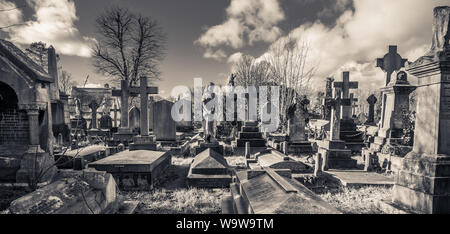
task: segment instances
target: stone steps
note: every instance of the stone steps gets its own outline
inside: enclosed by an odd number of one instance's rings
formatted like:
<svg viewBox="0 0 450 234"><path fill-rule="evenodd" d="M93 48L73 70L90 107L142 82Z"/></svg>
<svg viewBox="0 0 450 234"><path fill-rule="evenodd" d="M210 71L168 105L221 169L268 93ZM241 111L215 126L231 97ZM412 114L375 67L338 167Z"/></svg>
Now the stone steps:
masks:
<svg viewBox="0 0 450 234"><path fill-rule="evenodd" d="M250 147L262 147L266 146L266 140L264 139L237 139L236 142L237 143L236 146L239 147L245 147L246 142L250 142Z"/></svg>

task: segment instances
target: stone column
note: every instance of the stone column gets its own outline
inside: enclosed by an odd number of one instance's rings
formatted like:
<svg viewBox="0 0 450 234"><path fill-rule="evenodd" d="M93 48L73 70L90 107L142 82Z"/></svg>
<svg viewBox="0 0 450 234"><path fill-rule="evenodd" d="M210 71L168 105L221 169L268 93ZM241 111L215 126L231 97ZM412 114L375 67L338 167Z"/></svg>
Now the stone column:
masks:
<svg viewBox="0 0 450 234"><path fill-rule="evenodd" d="M36 106L36 108L28 109L26 110L27 112L29 124L29 135L30 139L29 150L33 151L37 150L42 153L42 149L40 148L39 139L39 125L38 118L39 114L39 110Z"/></svg>
<svg viewBox="0 0 450 234"><path fill-rule="evenodd" d="M148 136L149 134L148 121L148 104L147 85L147 77L144 76L140 78L140 83L141 81L140 87L141 91L140 94L141 104L140 102L141 107L140 124L140 130L141 136Z"/></svg>
<svg viewBox="0 0 450 234"><path fill-rule="evenodd" d="M154 98L155 97L151 96L149 98L149 106L148 110L149 108L148 124L149 129L153 130L153 122L154 116L153 118L154 110Z"/></svg>
<svg viewBox="0 0 450 234"><path fill-rule="evenodd" d="M407 154L402 162L401 169L397 174L393 191L393 202L401 206L423 213L450 213L450 96L450 46L448 42L450 35L450 7L436 7L434 11L433 40L431 51L407 67L407 71L418 78L417 99L417 110L413 151Z"/></svg>
<svg viewBox="0 0 450 234"><path fill-rule="evenodd" d="M126 80L121 80L121 117L120 122L121 120L120 127L123 129L129 129L128 118L128 107L129 109L128 100L129 95L128 90L128 81Z"/></svg>
<svg viewBox="0 0 450 234"><path fill-rule="evenodd" d="M21 159L20 165L20 169L16 172L16 182L19 183L37 184L50 181L56 172L56 167L54 167L54 162L53 157L51 157L49 153L42 150L39 143L39 122L38 118L39 114L39 110L45 109L48 104L38 104L30 104L20 105L19 108L27 111L28 116L30 140L29 146L27 152L24 153Z"/></svg>

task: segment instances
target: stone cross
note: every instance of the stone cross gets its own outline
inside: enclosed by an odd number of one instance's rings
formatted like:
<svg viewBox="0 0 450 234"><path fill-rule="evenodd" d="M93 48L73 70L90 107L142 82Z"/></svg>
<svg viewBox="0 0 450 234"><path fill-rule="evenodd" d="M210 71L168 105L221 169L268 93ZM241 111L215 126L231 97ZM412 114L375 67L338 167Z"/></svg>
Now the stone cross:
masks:
<svg viewBox="0 0 450 234"><path fill-rule="evenodd" d="M359 101L358 100L357 98L354 98L354 94L352 93L350 93L350 98L352 110L352 116L355 115L356 115L356 108L359 106L355 103Z"/></svg>
<svg viewBox="0 0 450 234"><path fill-rule="evenodd" d="M148 114L147 116L148 108L148 94L158 94L158 87L147 87L147 77L143 76L140 79L140 86L136 87L128 86L128 80L121 80L121 90L113 90L112 93L113 96L121 96L121 128L129 128L128 119L128 100L129 96L135 96L140 95L141 101L141 107L142 111L140 120L141 136L148 136Z"/></svg>
<svg viewBox="0 0 450 234"><path fill-rule="evenodd" d="M374 94L371 94L367 99L368 104L369 102L369 110L367 123L369 124L373 124L375 122L374 119L374 112L375 104L377 101L377 99Z"/></svg>
<svg viewBox="0 0 450 234"><path fill-rule="evenodd" d="M95 100L93 101L89 104L89 109L90 107L92 111L91 114L91 128L95 129L96 127L97 129L97 110L100 106Z"/></svg>
<svg viewBox="0 0 450 234"><path fill-rule="evenodd" d="M405 64L407 61L407 59L403 59L397 52L397 46L395 45L390 45L389 47L389 51L383 58L379 58L376 60L377 64L376 66L381 68L383 71L387 73L386 79L386 83L385 85L389 84L391 80L391 76L393 72L398 70L405 66Z"/></svg>
<svg viewBox="0 0 450 234"><path fill-rule="evenodd" d="M344 72L343 73L343 81L341 82L334 82L333 84L333 88L335 89L339 89L341 94L341 98L344 99L350 99L350 90L353 89L357 89L358 87L358 82L350 82L349 73L348 71ZM344 120L348 120L352 118L351 113L351 102L352 100L347 104L343 105L340 112L340 118Z"/></svg>
<svg viewBox="0 0 450 234"><path fill-rule="evenodd" d="M332 107L331 113L330 126L330 141L340 140L340 121L341 119L338 113L340 113L341 106L349 106L351 101L349 100L351 99L342 99L341 97L340 90L338 89L334 89L334 98L328 99L326 99L326 105L328 105Z"/></svg>

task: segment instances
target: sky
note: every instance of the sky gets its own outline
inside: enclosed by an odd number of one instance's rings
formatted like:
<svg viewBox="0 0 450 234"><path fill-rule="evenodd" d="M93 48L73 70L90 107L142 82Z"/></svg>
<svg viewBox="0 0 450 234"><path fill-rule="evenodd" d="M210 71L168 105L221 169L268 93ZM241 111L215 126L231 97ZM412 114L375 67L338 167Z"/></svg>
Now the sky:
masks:
<svg viewBox="0 0 450 234"><path fill-rule="evenodd" d="M310 59L317 68L312 86L317 89L323 89L324 79L332 75L337 80L342 79L342 71L350 71L350 80L360 81L360 88L382 87L385 77L382 70L375 67L375 60L386 55L389 45L398 45L398 50L402 57L413 61L423 54L429 49L431 41L432 10L435 6L450 5L450 0L260 0L0 0L0 38L8 40L23 48L33 42L40 41L53 45L60 55L63 69L71 73L80 85L89 74L88 86L101 86L105 83L111 83L110 78L95 72L90 55L90 46L97 36L95 25L95 21L99 14L112 5L127 7L130 11L154 18L159 22L167 35L167 54L161 66L161 80L156 83L162 96L169 96L173 87L179 85L193 86L193 78L201 77L204 84L211 82L223 84L231 73L232 63L245 53L259 59L268 52L271 45L288 36L310 45ZM16 26L7 28L3 27L16 24Z"/></svg>

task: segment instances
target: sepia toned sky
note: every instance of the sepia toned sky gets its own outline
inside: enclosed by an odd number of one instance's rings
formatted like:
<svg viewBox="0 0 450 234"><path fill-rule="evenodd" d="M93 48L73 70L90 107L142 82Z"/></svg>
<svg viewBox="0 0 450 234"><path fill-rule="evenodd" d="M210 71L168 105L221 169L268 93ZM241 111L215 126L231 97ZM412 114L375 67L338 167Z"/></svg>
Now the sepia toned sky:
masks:
<svg viewBox="0 0 450 234"><path fill-rule="evenodd" d="M69 71L80 85L89 74L89 86L102 86L109 78L95 72L90 59L90 43L96 38L95 19L104 9L113 5L124 6L137 13L150 16L159 21L168 36L168 46L167 55L161 67L162 73L161 81L157 82L162 96L169 96L172 88L177 85L193 86L193 77L200 77L206 82L224 83L230 73L232 63L245 53L258 58L267 52L270 45L288 35L309 45L311 66L317 66L313 87L322 89L324 79L328 76L333 76L339 80L343 70L350 70L350 80L360 81L360 87L365 88L377 87L383 83L384 77L383 72L375 66L375 59L384 55L390 44L399 45L399 53L405 58L412 60L424 54L429 47L431 39L432 9L439 5L450 5L448 0L259 0L11 0L0 0L0 18L0 27L15 24L19 25L1 30L0 37L24 47L33 42L40 41L53 45L61 56L62 69Z"/></svg>

